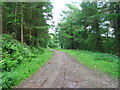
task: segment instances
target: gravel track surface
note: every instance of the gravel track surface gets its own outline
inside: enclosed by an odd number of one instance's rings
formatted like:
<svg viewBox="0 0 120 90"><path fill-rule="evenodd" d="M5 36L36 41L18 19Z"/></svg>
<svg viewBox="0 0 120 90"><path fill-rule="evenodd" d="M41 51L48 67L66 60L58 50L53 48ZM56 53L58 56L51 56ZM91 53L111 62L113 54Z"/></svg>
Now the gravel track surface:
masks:
<svg viewBox="0 0 120 90"><path fill-rule="evenodd" d="M118 88L118 82L114 80L110 77L100 72L96 72L98 71L88 69L86 66L82 65L68 55L63 52L55 50L51 50L53 51L53 55L51 59L39 70L37 72L27 79L22 83L18 86L15 88Z"/></svg>

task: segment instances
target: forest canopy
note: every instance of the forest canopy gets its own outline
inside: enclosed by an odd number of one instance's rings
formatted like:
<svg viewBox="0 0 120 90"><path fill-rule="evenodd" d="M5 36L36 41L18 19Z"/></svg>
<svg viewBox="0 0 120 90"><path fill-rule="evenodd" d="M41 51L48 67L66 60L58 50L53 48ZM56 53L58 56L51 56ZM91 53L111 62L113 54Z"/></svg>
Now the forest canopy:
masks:
<svg viewBox="0 0 120 90"><path fill-rule="evenodd" d="M80 4L80 8L73 3L74 4L68 4L66 5L67 9L63 10L63 14L62 15L63 17L61 21L58 25L58 30L57 30L59 38L59 41L61 48L68 49L77 49L93 51L99 52L117 54L118 56L118 52L120 49L120 23L119 25L120 17L120 2L102 2L98 1L100 2L84 2Z"/></svg>

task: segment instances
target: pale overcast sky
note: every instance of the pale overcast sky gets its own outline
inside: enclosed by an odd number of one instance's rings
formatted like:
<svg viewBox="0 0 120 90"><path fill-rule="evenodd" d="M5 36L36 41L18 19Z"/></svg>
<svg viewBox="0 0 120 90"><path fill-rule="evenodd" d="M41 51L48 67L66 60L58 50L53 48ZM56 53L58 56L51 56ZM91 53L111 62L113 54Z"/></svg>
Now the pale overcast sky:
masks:
<svg viewBox="0 0 120 90"><path fill-rule="evenodd" d="M60 17L61 11L65 9L65 5L66 3L77 2L81 2L81 0L49 0L52 2L53 8L52 12L53 14L53 20L51 20L55 22L55 24L56 26L59 21L60 23L61 15ZM50 33L54 33L54 29L50 29L49 32ZM49 24L51 21L48 21Z"/></svg>

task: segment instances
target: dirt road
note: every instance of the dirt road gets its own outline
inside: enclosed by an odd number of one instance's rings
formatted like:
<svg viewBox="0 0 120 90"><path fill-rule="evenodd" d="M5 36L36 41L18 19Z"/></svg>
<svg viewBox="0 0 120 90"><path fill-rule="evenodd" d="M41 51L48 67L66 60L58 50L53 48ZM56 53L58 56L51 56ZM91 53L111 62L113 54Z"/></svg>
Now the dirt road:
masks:
<svg viewBox="0 0 120 90"><path fill-rule="evenodd" d="M74 60L68 55L62 52L55 50L53 50L53 56L42 68L36 73L22 83L16 88L117 88L118 84L118 82L111 79L110 77L103 74L102 73L91 70L77 62L78 61Z"/></svg>

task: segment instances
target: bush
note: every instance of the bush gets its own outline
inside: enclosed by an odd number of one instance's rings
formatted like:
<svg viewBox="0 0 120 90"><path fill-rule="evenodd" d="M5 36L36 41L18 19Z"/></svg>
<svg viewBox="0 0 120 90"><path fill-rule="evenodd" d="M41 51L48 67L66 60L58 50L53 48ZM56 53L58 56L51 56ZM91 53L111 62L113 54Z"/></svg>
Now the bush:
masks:
<svg viewBox="0 0 120 90"><path fill-rule="evenodd" d="M35 58L36 57L36 53L39 53L36 51L32 51L29 46L25 45L23 45L16 40L13 39L10 35L4 34L3 33L2 42L2 61L0 61L0 65L2 65L2 71L10 71L14 69L19 65L24 62L32 60L31 59L31 58Z"/></svg>
<svg viewBox="0 0 120 90"><path fill-rule="evenodd" d="M0 62L0 66L2 66L2 72L0 74L1 78L2 78L0 82L0 88L6 89L11 88L16 85L20 83L20 82L28 77L45 63L49 58L52 54L51 51L41 48L30 47L26 45L24 45L19 42L9 35L5 34L3 34L2 41L2 60Z"/></svg>

